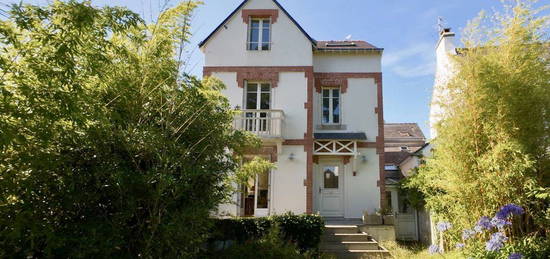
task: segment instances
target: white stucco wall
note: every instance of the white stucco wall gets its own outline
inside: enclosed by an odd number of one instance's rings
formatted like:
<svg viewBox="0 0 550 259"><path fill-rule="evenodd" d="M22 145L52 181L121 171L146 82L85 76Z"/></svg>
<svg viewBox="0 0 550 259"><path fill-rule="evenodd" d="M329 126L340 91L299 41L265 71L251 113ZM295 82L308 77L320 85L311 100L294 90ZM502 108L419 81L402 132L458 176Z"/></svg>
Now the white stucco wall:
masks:
<svg viewBox="0 0 550 259"><path fill-rule="evenodd" d="M328 53L324 54L317 53L313 56L314 72L352 72L356 73L367 72L381 72L381 58L380 54L360 54L356 53L350 54L344 54Z"/></svg>
<svg viewBox="0 0 550 259"><path fill-rule="evenodd" d="M429 119L430 123L430 132L432 140L437 136L437 132L435 125L441 120L445 113L443 107L441 107L440 103L445 103L448 95L443 88L454 75L454 72L451 55L456 55L456 47L454 41L454 33L448 33L443 36L441 36L436 47L436 70L430 110L430 115Z"/></svg>
<svg viewBox="0 0 550 259"><path fill-rule="evenodd" d="M304 72L283 72L279 74L278 87L272 89L272 105L273 109L278 109L283 110L285 114L285 118L283 126L283 135L285 139L304 139L304 134L307 130L307 111L304 107L304 103L307 102L307 79Z"/></svg>
<svg viewBox="0 0 550 259"><path fill-rule="evenodd" d="M233 72L214 72L211 76L216 78L220 80L225 84L225 88L222 92L228 99L230 103L232 108L235 108L236 106L243 107L244 92L243 88L239 88L236 80L237 74Z"/></svg>
<svg viewBox="0 0 550 259"><path fill-rule="evenodd" d="M347 92L341 95L341 108L342 124L346 126L345 132L365 132L367 136L367 141L372 142L376 141L376 137L378 136L378 114L375 113L375 109L378 105L377 94L377 86L373 78L350 78L348 81L348 88ZM316 92L314 94L314 126L316 132L323 132L316 126L321 125L322 118L321 107L321 94ZM332 132L335 130L328 130Z"/></svg>
<svg viewBox="0 0 550 259"><path fill-rule="evenodd" d="M306 188L304 185L304 181L306 178L306 169L307 157L303 146L283 146L282 151L278 156L277 168L273 173L271 188L273 194L271 202L271 214L282 214L289 211L298 214L306 213ZM292 152L294 155L294 160L289 160L288 158Z"/></svg>
<svg viewBox="0 0 550 259"><path fill-rule="evenodd" d="M279 14L277 22L272 24L272 30L271 35L272 43L271 50L267 51L248 51L246 47L248 26L242 19L242 11L238 11L231 19L214 34L202 49L205 55L205 66L312 66L312 44L306 36L301 32L284 12L278 8L272 0L254 0L249 2L242 8L247 9L279 9Z"/></svg>
<svg viewBox="0 0 550 259"><path fill-rule="evenodd" d="M345 190L345 196L344 200L346 205L345 214L345 218L361 218L365 210L371 213L379 209L380 207L380 190L377 184L379 177L379 163L378 156L375 148L365 148L363 149L359 149L359 152L367 157L367 162L362 162L360 158L356 165L357 172L356 176L353 176L352 167L351 163L346 165Z"/></svg>

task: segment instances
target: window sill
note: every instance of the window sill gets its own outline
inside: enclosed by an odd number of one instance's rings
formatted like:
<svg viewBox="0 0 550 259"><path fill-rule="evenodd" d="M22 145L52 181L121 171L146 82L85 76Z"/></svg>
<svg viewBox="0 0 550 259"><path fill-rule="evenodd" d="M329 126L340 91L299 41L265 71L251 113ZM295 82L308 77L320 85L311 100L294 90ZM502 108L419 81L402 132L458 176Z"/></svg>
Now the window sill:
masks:
<svg viewBox="0 0 550 259"><path fill-rule="evenodd" d="M321 130L347 130L347 125L339 124L321 124L316 126L316 129Z"/></svg>

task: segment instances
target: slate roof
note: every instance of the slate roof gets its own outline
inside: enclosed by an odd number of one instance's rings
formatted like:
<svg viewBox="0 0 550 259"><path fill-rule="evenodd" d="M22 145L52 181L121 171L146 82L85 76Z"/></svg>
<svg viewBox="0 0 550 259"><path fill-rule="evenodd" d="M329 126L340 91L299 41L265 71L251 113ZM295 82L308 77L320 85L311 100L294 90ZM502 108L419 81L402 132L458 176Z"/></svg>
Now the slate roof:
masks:
<svg viewBox="0 0 550 259"><path fill-rule="evenodd" d="M367 138L365 133L363 132L358 132L356 133L314 133L314 137L315 139L324 140L366 140Z"/></svg>
<svg viewBox="0 0 550 259"><path fill-rule="evenodd" d="M400 172L402 171L399 170L385 170L385 184L388 185L393 185L398 184L400 180L401 180L406 177Z"/></svg>
<svg viewBox="0 0 550 259"><path fill-rule="evenodd" d="M341 50L370 50L379 51L383 50L382 48L378 48L375 46L365 41L355 40L351 41L317 41L317 42L316 46L317 50L323 51L328 50L328 51Z"/></svg>
<svg viewBox="0 0 550 259"><path fill-rule="evenodd" d="M425 136L420 128L417 123L386 123L384 126L385 139L398 138L416 138L425 140Z"/></svg>
<svg viewBox="0 0 550 259"><path fill-rule="evenodd" d="M386 164L391 164L398 165L411 155L411 153L404 151L400 151L402 152L385 152L385 157L384 155L385 163Z"/></svg>

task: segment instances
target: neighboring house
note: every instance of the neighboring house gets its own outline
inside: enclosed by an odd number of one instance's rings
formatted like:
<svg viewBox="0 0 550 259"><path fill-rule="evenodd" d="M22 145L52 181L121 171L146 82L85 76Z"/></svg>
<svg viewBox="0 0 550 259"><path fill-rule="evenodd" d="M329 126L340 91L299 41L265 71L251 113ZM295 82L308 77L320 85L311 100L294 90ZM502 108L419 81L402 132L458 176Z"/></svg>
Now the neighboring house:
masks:
<svg viewBox="0 0 550 259"><path fill-rule="evenodd" d="M245 0L199 45L205 56L204 76L213 76L221 79L227 88L224 92L233 107L243 112L235 118L234 126L239 129L253 132L263 139L262 149L249 154L262 156L274 162L277 168L251 182L252 187L242 187L241 192L234 196L234 203L220 207L220 214L240 216L264 216L288 212L301 213L318 213L327 217L360 218L365 210L372 213L385 204L384 166L384 140L381 59L383 49L376 47L365 41L315 41L276 0Z"/></svg>
<svg viewBox="0 0 550 259"><path fill-rule="evenodd" d="M437 137L437 131L435 125L441 120L445 113L444 109L439 103L445 103L448 96L443 88L455 74L452 62L452 56L458 53L455 44L455 33L449 28L444 28L439 35L440 36L436 46L436 67L434 83L430 108L430 128L431 138L433 139Z"/></svg>
<svg viewBox="0 0 550 259"><path fill-rule="evenodd" d="M417 210L408 203L407 198L403 194L399 192L399 182L413 173L411 170L419 165L421 155L429 145L426 142L426 138L417 123L386 123L384 128L385 142L385 181L386 197L389 206L396 217L395 224L396 228L396 238L400 240L422 240L426 235L422 228L426 224L423 224L425 213L423 209Z"/></svg>

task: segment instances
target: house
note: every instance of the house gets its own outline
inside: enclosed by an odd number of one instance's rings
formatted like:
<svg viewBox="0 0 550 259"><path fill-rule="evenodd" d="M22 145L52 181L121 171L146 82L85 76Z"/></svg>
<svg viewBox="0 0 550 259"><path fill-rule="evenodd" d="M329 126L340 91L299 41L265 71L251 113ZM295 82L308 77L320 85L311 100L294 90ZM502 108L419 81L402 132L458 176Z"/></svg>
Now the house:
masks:
<svg viewBox="0 0 550 259"><path fill-rule="evenodd" d="M452 56L458 54L458 52L455 43L455 33L449 28L445 28L439 32L439 39L436 45L436 68L430 108L430 115L429 119L430 123L430 131L432 139L437 137L437 130L435 126L442 119L445 114L444 108L440 104L445 102L448 96L443 87L450 81L455 73L452 62Z"/></svg>
<svg viewBox="0 0 550 259"><path fill-rule="evenodd" d="M395 216L395 224L396 238L400 240L423 240L430 236L430 226L425 224L426 220L429 222L429 216L423 208L416 208L409 204L406 196L400 192L399 187L400 181L414 174L413 169L419 166L422 155L429 147L424 135L417 123L385 123L385 187L388 206L392 211Z"/></svg>
<svg viewBox="0 0 550 259"><path fill-rule="evenodd" d="M354 219L362 217L364 211L374 212L385 204L384 165L384 139L381 58L383 50L365 41L354 40L338 41L318 41L311 37L276 0L245 0L199 45L205 56L204 76L212 76L221 80L226 86L224 93L234 108L242 111L234 120L234 127L254 133L262 139L262 149L250 153L251 156L261 156L274 162L277 168L265 174L261 174L251 183L251 187L242 186L240 192L234 195L232 203L221 206L218 213L225 215L259 217L288 212L301 213L318 213L323 216Z"/></svg>

